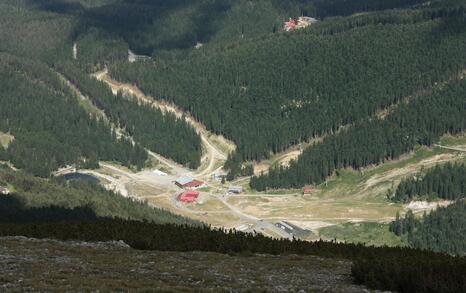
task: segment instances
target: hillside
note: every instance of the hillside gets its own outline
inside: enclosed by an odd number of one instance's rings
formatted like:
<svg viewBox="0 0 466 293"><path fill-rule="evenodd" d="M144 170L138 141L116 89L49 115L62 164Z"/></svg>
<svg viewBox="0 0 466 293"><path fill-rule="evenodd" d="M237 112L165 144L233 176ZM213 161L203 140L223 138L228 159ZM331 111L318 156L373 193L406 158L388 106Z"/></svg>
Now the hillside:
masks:
<svg viewBox="0 0 466 293"><path fill-rule="evenodd" d="M358 292L371 289L401 292L465 292L465 268L466 98L466 0L23 0L5 0L0 2L0 252L0 291L197 291L315 291ZM91 275L86 283L82 275Z"/></svg>
<svg viewBox="0 0 466 293"><path fill-rule="evenodd" d="M410 97L459 75L464 69L466 58L462 49L465 37L463 20L458 16L436 17L435 11L421 9L392 12L381 12L352 17L343 22L338 19L333 19L319 23L307 30L289 33L270 34L261 38L224 46L214 46L184 54L174 53L155 58L153 62L127 63L117 64L111 68L111 73L115 78L137 84L142 90L152 96L173 102L192 114L214 132L222 134L237 143L237 152L231 156L227 167L235 175L239 173L239 164L244 161L265 159L272 153L283 151L293 145L316 137L334 133L343 126L363 121Z"/></svg>
<svg viewBox="0 0 466 293"><path fill-rule="evenodd" d="M170 292L199 292L199 290L229 290L238 292L259 291L272 291L278 288L289 291L318 291L331 287L333 292L361 292L364 287L351 284L350 273L350 265L349 261L327 259L311 256L275 256L263 255L234 257L222 254L203 252L175 252L143 251L133 250L121 242L107 243L61 242L50 240L37 240L22 238L0 238L0 248L3 257L0 261L0 272L3 276L0 287L6 290L19 290L27 288L40 291L57 290L68 288L79 291L98 290L134 290L141 291L154 289ZM85 283L76 275L89 275ZM16 274L14 278L7 276L12 272ZM49 281L45 281L41 276L46 276ZM15 264L14 268L9 266L13 261ZM22 282L16 282L20 278Z"/></svg>
<svg viewBox="0 0 466 293"><path fill-rule="evenodd" d="M8 187L11 193L9 196L0 196L0 222L5 223L17 222L44 221L45 216L50 222L55 217L55 221L60 221L59 217L63 216L65 220L71 209L82 209L82 219L104 217L105 218L119 218L146 221L163 224L170 223L200 225L200 222L177 216L167 211L150 206L147 202L127 198L92 183L77 181L67 181L61 178L50 180L34 177L19 171L14 171L7 167L0 165L0 186ZM79 210L76 214L76 219L81 219Z"/></svg>
<svg viewBox="0 0 466 293"><path fill-rule="evenodd" d="M117 161L126 166L135 166L142 169L148 156L142 147L123 138L117 138L111 126L86 112L81 106L77 98L52 70L39 62L31 61L7 54L0 53L0 72L1 80L0 85L2 89L0 93L0 131L12 134L15 138L6 149L0 146L0 160L10 161L18 168L22 168L35 175L45 177L49 176L51 172L61 167L71 164L76 164L89 167L95 166L99 160Z"/></svg>

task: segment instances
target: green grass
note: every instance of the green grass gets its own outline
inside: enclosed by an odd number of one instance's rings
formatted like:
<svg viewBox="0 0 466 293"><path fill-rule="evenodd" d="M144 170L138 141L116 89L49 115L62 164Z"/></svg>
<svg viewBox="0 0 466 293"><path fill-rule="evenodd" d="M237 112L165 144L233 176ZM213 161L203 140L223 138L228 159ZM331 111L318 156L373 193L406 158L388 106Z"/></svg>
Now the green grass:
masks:
<svg viewBox="0 0 466 293"><path fill-rule="evenodd" d="M402 159L393 161L388 161L381 165L375 167L364 169L360 171L349 169L339 170L336 176L335 175L325 183L318 186L321 190L318 195L323 196L329 192L338 189L339 194L353 194L359 189L359 185L362 184L372 177L391 170L403 168L409 165L418 163L433 156L445 153L451 153L452 151L436 147L432 148L417 146L413 153Z"/></svg>
<svg viewBox="0 0 466 293"><path fill-rule="evenodd" d="M335 239L352 243L363 243L367 245L381 246L385 245L390 246L404 246L407 244L406 240L396 236L388 230L388 224L384 224L372 222L363 222L361 223L348 223L322 228L320 231L320 237L327 239Z"/></svg>
<svg viewBox="0 0 466 293"><path fill-rule="evenodd" d="M443 145L447 146L458 145L466 145L466 133L465 135L459 136L455 136L447 135L443 136L440 140L440 144Z"/></svg>
<svg viewBox="0 0 466 293"><path fill-rule="evenodd" d="M197 191L202 192L209 192L211 191L211 187L206 186L198 189L197 190Z"/></svg>

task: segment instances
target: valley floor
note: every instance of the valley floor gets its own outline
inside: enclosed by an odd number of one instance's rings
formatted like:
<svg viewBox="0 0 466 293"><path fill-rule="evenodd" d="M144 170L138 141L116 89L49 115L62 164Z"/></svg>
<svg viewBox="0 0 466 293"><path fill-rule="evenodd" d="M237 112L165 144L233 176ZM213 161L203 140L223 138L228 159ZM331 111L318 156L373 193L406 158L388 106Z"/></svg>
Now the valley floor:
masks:
<svg viewBox="0 0 466 293"><path fill-rule="evenodd" d="M418 214L434 209L439 205L447 205L452 202L442 201L432 203L416 202L406 205L389 202L385 196L404 178L412 176L416 173L440 163L466 160L465 152L437 146L433 148L423 147L397 161L391 161L379 166L368 168L360 172L352 170L342 170L339 175L332 178L325 184L314 187L314 193L310 196L301 196L301 190L286 190L258 193L248 189L248 178L239 179L231 185L243 185L244 193L240 195L226 195L228 184L223 185L205 175L198 176L194 173L182 173L174 172L166 176L160 176L149 170L135 173L113 164L101 163L101 169L91 172L103 179L111 179L118 191L122 189L130 196L146 200L151 204L178 214L203 221L217 227L234 228L243 231L257 231L269 236L291 238L291 234L275 226L275 222L286 221L311 232L299 238L311 240L320 238L354 242L360 242L372 245L403 245L402 241L389 232L387 223L393 220L397 212L405 213L409 208ZM191 175L207 184L196 203L184 204L177 201L176 196L181 190L172 183L177 177L183 175ZM464 137L444 137L441 146L450 145L458 148L464 145Z"/></svg>
<svg viewBox="0 0 466 293"><path fill-rule="evenodd" d="M313 240L320 238L354 242L360 242L372 245L404 245L403 241L388 231L388 223L394 219L397 212L405 213L409 208L418 215L436 208L437 204L445 206L451 203L444 201L432 203L416 202L408 206L390 202L387 198L387 194L395 189L401 179L412 176L420 171L442 163L466 160L466 136L444 136L440 144L432 148L420 147L410 154L404 156L398 160L356 171L350 169L341 170L324 184L313 187L313 194L309 196L302 196L302 190L274 190L259 193L249 189L249 177L239 178L233 182L225 184L213 180L212 175L220 173L228 153L235 147L232 143L207 131L204 126L173 105L158 101L146 95L132 84L117 83L104 71L93 76L107 83L114 93L122 91L165 112L171 112L180 117L187 117L187 121L195 128L202 138L204 154L199 170L190 170L149 151L155 166L137 173L113 163L102 163L99 170L79 170L98 177L105 186L127 196L146 201L154 206L165 209L177 214L205 222L215 227L221 227L248 232L258 232L273 237L291 238L295 236L302 239ZM190 176L205 183L205 187L200 190L200 197L195 203L185 204L177 201L177 196L182 190L173 184L176 179L183 176ZM286 163L297 156L309 142L292 148L256 165L266 168ZM276 226L279 221L285 221L307 231L298 235ZM228 185L242 186L244 191L241 195L228 195Z"/></svg>
<svg viewBox="0 0 466 293"><path fill-rule="evenodd" d="M151 290L169 292L197 292L201 291L214 292L259 292L264 291L321 292L325 291L338 292L364 292L366 288L351 284L350 270L351 262L344 260L328 259L311 256L273 256L269 255L233 256L202 252L174 252L140 251L134 250L119 242L109 243L63 242L51 240L38 240L19 237L0 238L0 291L17 291L52 292L115 291L130 292Z"/></svg>

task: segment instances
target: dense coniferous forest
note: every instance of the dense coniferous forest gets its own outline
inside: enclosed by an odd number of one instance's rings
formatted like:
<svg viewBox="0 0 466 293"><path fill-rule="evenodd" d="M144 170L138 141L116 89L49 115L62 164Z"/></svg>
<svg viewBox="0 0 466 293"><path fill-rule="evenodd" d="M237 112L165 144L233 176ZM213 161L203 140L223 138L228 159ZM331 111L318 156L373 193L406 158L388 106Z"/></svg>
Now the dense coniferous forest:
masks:
<svg viewBox="0 0 466 293"><path fill-rule="evenodd" d="M0 95L0 131L10 133L16 138L5 151L0 145L0 160L10 160L17 168L23 169L35 175L46 177L52 171L69 164L82 164L88 167L96 166L99 160L116 161L120 162L124 165L142 167L147 159L147 155L143 148L124 139L118 139L110 127L103 122L90 115L79 105L77 97L62 83L54 72L39 63L17 58L7 54L0 54L0 63L1 88Z"/></svg>
<svg viewBox="0 0 466 293"><path fill-rule="evenodd" d="M195 169L199 166L202 153L201 141L200 137L193 128L182 119L177 118L174 114L168 113L164 113L160 110L153 108L149 105L139 102L134 97L126 96L121 93L115 96L109 87L104 83L88 76L70 63L60 65L59 70L86 95L90 98L97 107L103 110L108 118L116 125L123 129L138 142L152 151L160 154L177 162L188 166Z"/></svg>
<svg viewBox="0 0 466 293"><path fill-rule="evenodd" d="M430 198L440 198L450 200L454 200L462 198L466 196L466 166L463 164L455 164L447 163L447 164L435 167L422 174L416 176L402 181L398 186L392 199L390 200L401 202L408 202L419 197Z"/></svg>
<svg viewBox="0 0 466 293"><path fill-rule="evenodd" d="M408 13L409 24L404 18L400 25L394 21L384 26L365 16L356 17L353 21L359 24L355 27L351 26L341 32L329 34L320 32L319 26L294 33L281 33L224 47L215 46L185 55L165 55L150 62L131 64L123 63L113 67L111 73L115 78L135 83L144 91L157 98L172 101L191 113L213 131L224 135L234 141L238 147L236 155L240 160L231 158L229 163L267 158L271 152L280 152L292 145L310 138L335 132L341 126L361 121L381 110L437 83L450 79L465 68L466 55L462 47L466 39L464 19L455 16L433 19L426 14ZM336 20L336 26L342 25Z"/></svg>
<svg viewBox="0 0 466 293"><path fill-rule="evenodd" d="M427 215L425 213L421 219L416 218L412 212L408 211L404 217L397 215L396 220L390 224L390 231L399 236L407 235L409 245L415 248L446 252L458 255L466 255L466 205L464 199L462 199L447 207L439 208Z"/></svg>
<svg viewBox="0 0 466 293"><path fill-rule="evenodd" d="M252 178L251 186L259 191L268 188L299 187L311 183L317 184L322 182L337 169L350 167L356 169L375 164L383 163L385 160L396 159L401 155L412 150L416 144L430 145L446 133L456 134L463 132L466 127L466 81L462 79L456 79L427 94L421 94L406 103L402 103L384 118L375 118L356 123L355 125L334 135L327 137L321 142L307 149L297 160L292 162L289 168L282 167L270 170L268 174Z"/></svg>
<svg viewBox="0 0 466 293"><path fill-rule="evenodd" d="M2 0L0 4L0 52L7 52L19 56L25 57L36 60L41 60L49 63L64 58L71 57L71 50L70 37L76 22L66 14L57 14L46 11L33 9L34 5L34 1L24 0Z"/></svg>

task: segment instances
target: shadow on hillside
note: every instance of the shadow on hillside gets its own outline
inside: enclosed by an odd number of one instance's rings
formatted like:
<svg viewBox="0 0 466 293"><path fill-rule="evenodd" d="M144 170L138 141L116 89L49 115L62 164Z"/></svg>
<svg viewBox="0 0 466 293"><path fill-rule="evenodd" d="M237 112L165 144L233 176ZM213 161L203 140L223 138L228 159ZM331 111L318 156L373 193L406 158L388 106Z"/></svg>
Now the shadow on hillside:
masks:
<svg viewBox="0 0 466 293"><path fill-rule="evenodd" d="M8 195L6 196L0 196L0 223L32 223L55 222L69 221L88 220L97 220L99 218L90 207L79 207L71 209L55 206L35 208L28 208L24 200L15 195Z"/></svg>
<svg viewBox="0 0 466 293"><path fill-rule="evenodd" d="M32 3L36 9L58 13L67 14L75 14L84 10L84 8L81 3L77 2L68 2L61 0L36 0Z"/></svg>

